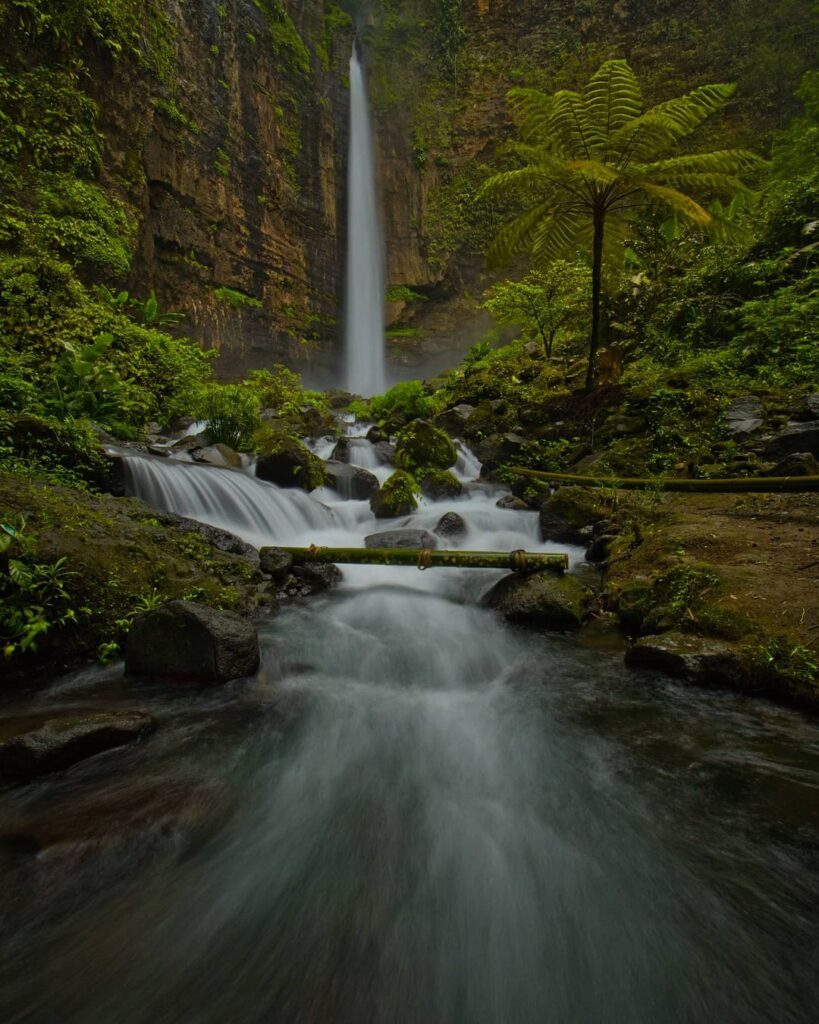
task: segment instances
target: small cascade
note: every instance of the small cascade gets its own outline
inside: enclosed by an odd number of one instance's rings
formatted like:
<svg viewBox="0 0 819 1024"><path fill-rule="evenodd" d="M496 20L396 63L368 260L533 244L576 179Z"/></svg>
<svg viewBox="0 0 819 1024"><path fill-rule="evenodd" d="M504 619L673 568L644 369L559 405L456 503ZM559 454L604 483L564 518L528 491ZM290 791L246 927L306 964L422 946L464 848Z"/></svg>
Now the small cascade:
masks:
<svg viewBox="0 0 819 1024"><path fill-rule="evenodd" d="M377 205L374 156L368 97L364 73L355 43L350 62L350 132L348 178L348 220L345 341L346 351L345 386L352 392L367 397L385 391L384 325L384 270L383 243Z"/></svg>
<svg viewBox="0 0 819 1024"><path fill-rule="evenodd" d="M257 480L244 473L156 458L128 457L123 462L127 489L130 494L142 499L155 508L198 520L231 532L257 547L276 544L298 545L306 534L333 531L339 520L331 510L298 489L283 489Z"/></svg>

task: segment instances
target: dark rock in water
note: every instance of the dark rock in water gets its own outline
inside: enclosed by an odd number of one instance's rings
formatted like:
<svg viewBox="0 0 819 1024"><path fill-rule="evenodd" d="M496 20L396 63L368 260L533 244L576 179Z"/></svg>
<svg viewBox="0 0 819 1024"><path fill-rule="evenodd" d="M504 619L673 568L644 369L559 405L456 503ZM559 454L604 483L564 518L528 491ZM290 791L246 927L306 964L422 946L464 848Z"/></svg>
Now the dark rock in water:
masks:
<svg viewBox="0 0 819 1024"><path fill-rule="evenodd" d="M365 437L369 441L374 445L380 442L389 442L389 436L382 428L375 426L370 427Z"/></svg>
<svg viewBox="0 0 819 1024"><path fill-rule="evenodd" d="M434 423L436 427L455 437L460 437L464 427L474 412L474 406L464 403L443 411L435 417Z"/></svg>
<svg viewBox="0 0 819 1024"><path fill-rule="evenodd" d="M606 561L609 557L611 552L611 547L616 538L616 534L603 534L594 538L585 553L586 562L599 563Z"/></svg>
<svg viewBox="0 0 819 1024"><path fill-rule="evenodd" d="M370 535L365 538L365 548L422 549L426 548L435 549L438 545L437 538L427 530L419 529L405 529L401 530L386 531Z"/></svg>
<svg viewBox="0 0 819 1024"><path fill-rule="evenodd" d="M764 454L769 458L778 460L792 454L801 453L808 453L819 458L819 420L789 425L767 443Z"/></svg>
<svg viewBox="0 0 819 1024"><path fill-rule="evenodd" d="M195 451L202 447L200 440L198 435L187 435L172 443L171 448L176 451Z"/></svg>
<svg viewBox="0 0 819 1024"><path fill-rule="evenodd" d="M741 652L731 644L724 641L674 632L641 638L627 650L625 658L627 665L634 668L656 670L697 685L709 685L741 688L748 678Z"/></svg>
<svg viewBox="0 0 819 1024"><path fill-rule="evenodd" d="M733 437L747 437L762 427L764 423L764 413L760 400L753 396L745 396L735 400L729 407L725 416L726 431Z"/></svg>
<svg viewBox="0 0 819 1024"><path fill-rule="evenodd" d="M540 531L542 540L570 544L585 544L587 539L584 528L591 526L602 517L597 495L588 489L573 486L560 488L543 502L540 512Z"/></svg>
<svg viewBox="0 0 819 1024"><path fill-rule="evenodd" d="M301 442L284 434L269 438L266 442L267 450L260 455L257 461L255 470L257 478L284 488L297 488L310 491L323 484L325 477L323 462L316 456Z"/></svg>
<svg viewBox="0 0 819 1024"><path fill-rule="evenodd" d="M243 557L257 565L259 561L259 554L256 548L229 532L207 524L171 513L156 511L153 516L164 526L173 527L180 533L196 533L209 543L213 547L225 553L237 555Z"/></svg>
<svg viewBox="0 0 819 1024"><path fill-rule="evenodd" d="M187 430L195 424L196 420L193 416L180 416L172 419L169 425L171 433L174 434L180 433Z"/></svg>
<svg viewBox="0 0 819 1024"><path fill-rule="evenodd" d="M420 484L422 495L434 501L460 497L463 493L463 485L450 471L433 471L423 477Z"/></svg>
<svg viewBox="0 0 819 1024"><path fill-rule="evenodd" d="M395 446L386 440L377 442L373 446L373 450L380 465L394 465L396 452Z"/></svg>
<svg viewBox="0 0 819 1024"><path fill-rule="evenodd" d="M331 461L343 463L349 463L351 445L350 444L350 438L346 436L342 436L337 442L331 454Z"/></svg>
<svg viewBox="0 0 819 1024"><path fill-rule="evenodd" d="M463 518L458 514L454 512L448 512L442 516L435 528L434 533L441 537L449 539L456 539L465 536L468 531L467 525Z"/></svg>
<svg viewBox="0 0 819 1024"><path fill-rule="evenodd" d="M170 450L166 445L150 444L146 448L149 454L160 457L169 458Z"/></svg>
<svg viewBox="0 0 819 1024"><path fill-rule="evenodd" d="M271 576L276 584L284 583L290 573L293 562L293 556L282 549L274 547L263 547L259 553L261 571Z"/></svg>
<svg viewBox="0 0 819 1024"><path fill-rule="evenodd" d="M47 719L37 728L14 737L0 744L0 775L26 780L49 772L65 769L78 762L107 750L133 742L148 734L156 728L156 719L138 712L82 711L76 713Z"/></svg>
<svg viewBox="0 0 819 1024"><path fill-rule="evenodd" d="M334 564L315 563L294 566L284 585L277 593L277 598L283 602L292 601L296 599L310 597L331 589L341 583L343 578L341 570Z"/></svg>
<svg viewBox="0 0 819 1024"><path fill-rule="evenodd" d="M506 510L521 511L532 511L526 502L512 494L508 494L499 499L496 503L496 507Z"/></svg>
<svg viewBox="0 0 819 1024"><path fill-rule="evenodd" d="M582 623L589 592L575 577L568 575L559 575L549 572L537 572L524 574L511 574L500 580L483 598L482 604L499 612L511 623L533 629L558 630L569 630L578 629Z"/></svg>
<svg viewBox="0 0 819 1024"><path fill-rule="evenodd" d="M376 494L371 497L370 504L374 516L379 519L395 518L409 515L417 508L416 487L414 479L408 474L398 469L385 483Z"/></svg>
<svg viewBox="0 0 819 1024"><path fill-rule="evenodd" d="M326 485L337 491L341 496L354 500L368 500L379 490L379 481L373 474L362 468L341 462L330 461L325 464Z"/></svg>
<svg viewBox="0 0 819 1024"><path fill-rule="evenodd" d="M196 461L219 467L241 469L242 465L241 456L234 450L225 444L217 443L195 451L193 456Z"/></svg>
<svg viewBox="0 0 819 1024"><path fill-rule="evenodd" d="M259 667L260 655L256 628L237 614L183 601L174 601L163 607L135 617L128 636L126 659L126 674L133 676L176 682L218 683L253 675Z"/></svg>
<svg viewBox="0 0 819 1024"><path fill-rule="evenodd" d="M807 451L789 455L770 470L770 475L777 477L787 477L814 476L819 475L819 462L815 456Z"/></svg>

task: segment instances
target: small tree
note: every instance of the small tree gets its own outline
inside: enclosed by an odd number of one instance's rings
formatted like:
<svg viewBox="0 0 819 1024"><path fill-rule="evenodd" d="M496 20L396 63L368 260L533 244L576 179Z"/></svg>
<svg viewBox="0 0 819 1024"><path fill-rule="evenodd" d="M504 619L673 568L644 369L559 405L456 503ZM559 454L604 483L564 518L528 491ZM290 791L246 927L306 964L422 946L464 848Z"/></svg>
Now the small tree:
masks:
<svg viewBox="0 0 819 1024"><path fill-rule="evenodd" d="M521 212L502 228L489 251L490 261L501 262L527 252L541 268L561 256L583 250L590 252L592 269L591 333L587 385L593 387L601 321L601 296L604 255L621 255L628 221L642 208L658 207L705 230L717 226L718 220L687 192L708 196L732 195L746 188L738 175L759 165L759 158L743 150L731 150L670 156L666 155L714 113L722 109L736 90L732 84L706 85L645 111L639 83L626 60L605 61L580 93L562 90L550 96L533 89L512 89L507 96L520 139L507 148L523 165L497 174L484 183L483 192L517 198Z"/></svg>
<svg viewBox="0 0 819 1024"><path fill-rule="evenodd" d="M482 307L490 312L498 323L519 326L528 338L541 340L547 358L551 359L558 334L580 321L585 310L589 273L583 266L559 259L542 270L534 270L521 280L508 280L499 283L486 293Z"/></svg>

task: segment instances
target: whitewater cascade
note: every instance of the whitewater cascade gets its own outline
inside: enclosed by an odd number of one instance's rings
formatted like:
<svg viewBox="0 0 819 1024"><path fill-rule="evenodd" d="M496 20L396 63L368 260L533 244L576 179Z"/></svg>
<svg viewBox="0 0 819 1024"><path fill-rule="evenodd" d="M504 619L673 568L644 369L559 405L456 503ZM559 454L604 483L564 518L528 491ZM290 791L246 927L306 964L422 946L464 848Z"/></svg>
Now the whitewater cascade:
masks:
<svg viewBox="0 0 819 1024"><path fill-rule="evenodd" d="M373 143L365 77L355 43L350 62L350 134L348 176L348 234L345 313L346 386L350 391L369 397L385 390L384 344L384 271L383 246L376 194Z"/></svg>

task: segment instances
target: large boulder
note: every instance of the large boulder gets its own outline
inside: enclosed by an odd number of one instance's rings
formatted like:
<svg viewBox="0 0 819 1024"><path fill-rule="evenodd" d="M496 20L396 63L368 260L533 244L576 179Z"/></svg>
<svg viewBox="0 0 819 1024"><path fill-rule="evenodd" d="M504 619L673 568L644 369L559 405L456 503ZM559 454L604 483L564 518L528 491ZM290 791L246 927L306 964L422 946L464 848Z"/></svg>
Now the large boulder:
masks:
<svg viewBox="0 0 819 1024"><path fill-rule="evenodd" d="M166 512L154 511L152 515L161 525L171 527L180 534L196 534L213 547L222 552L241 556L254 564L258 564L259 554L256 548L230 532L189 518Z"/></svg>
<svg viewBox="0 0 819 1024"><path fill-rule="evenodd" d="M323 462L308 449L301 441L284 434L266 436L263 450L256 463L256 477L284 488L298 488L309 491L323 485L325 481L325 471Z"/></svg>
<svg viewBox="0 0 819 1024"><path fill-rule="evenodd" d="M252 675L257 671L260 662L259 641L255 627L237 614L184 601L173 601L161 608L147 612L135 618L128 636L125 668L128 675L172 682L220 683Z"/></svg>
<svg viewBox="0 0 819 1024"><path fill-rule="evenodd" d="M192 458L196 461L223 468L241 469L242 465L241 456L233 449L223 443L218 443L194 450Z"/></svg>
<svg viewBox="0 0 819 1024"><path fill-rule="evenodd" d="M427 530L410 528L401 530L385 531L370 535L365 538L365 548L412 549L435 549L438 545L437 538Z"/></svg>
<svg viewBox="0 0 819 1024"><path fill-rule="evenodd" d="M395 518L411 514L417 508L416 489L416 483L408 473L398 470L389 478L376 494L371 497L370 502L371 510L377 519Z"/></svg>
<svg viewBox="0 0 819 1024"><path fill-rule="evenodd" d="M339 493L342 497L353 500L368 500L379 490L379 482L375 475L364 469L343 462L331 461L325 464L326 485Z"/></svg>
<svg viewBox="0 0 819 1024"><path fill-rule="evenodd" d="M397 434L396 445L395 464L402 469L415 474L420 477L432 470L446 470L455 465L457 458L457 451L452 441L444 432L425 420L415 419Z"/></svg>
<svg viewBox="0 0 819 1024"><path fill-rule="evenodd" d="M378 461L379 465L386 465L390 466L395 464L396 451L395 446L386 440L373 443L373 451Z"/></svg>
<svg viewBox="0 0 819 1024"><path fill-rule="evenodd" d="M464 519L458 514L454 512L448 512L441 517L436 526L434 531L436 535L449 540L456 540L465 536L468 532L468 528Z"/></svg>
<svg viewBox="0 0 819 1024"><path fill-rule="evenodd" d="M796 420L803 421L819 420L819 393L814 393L806 396L801 400L796 410L794 417Z"/></svg>
<svg viewBox="0 0 819 1024"><path fill-rule="evenodd" d="M434 422L435 426L454 437L461 437L465 426L475 410L475 406L463 403L442 412L436 416Z"/></svg>
<svg viewBox="0 0 819 1024"><path fill-rule="evenodd" d="M274 582L278 584L283 584L290 574L293 564L293 556L288 552L278 547L264 547L259 550L260 568L262 572L272 577Z"/></svg>
<svg viewBox="0 0 819 1024"><path fill-rule="evenodd" d="M760 400L754 396L743 396L732 402L725 414L725 425L727 433L733 437L740 438L749 436L762 427L764 423L764 413Z"/></svg>
<svg viewBox="0 0 819 1024"><path fill-rule="evenodd" d="M561 487L544 501L541 507L539 520L541 537L544 541L571 544L586 544L588 537L588 529L604 515L594 491L584 487L570 486Z"/></svg>
<svg viewBox="0 0 819 1024"><path fill-rule="evenodd" d="M724 686L734 688L742 687L747 678L747 674L741 653L732 644L719 640L681 633L676 631L641 638L628 649L625 656L626 664L634 668L655 670L697 685Z"/></svg>
<svg viewBox="0 0 819 1024"><path fill-rule="evenodd" d="M575 577L547 572L536 572L523 574L511 574L501 579L483 598L482 604L499 612L511 623L533 629L558 630L571 630L581 628L590 593Z"/></svg>
<svg viewBox="0 0 819 1024"><path fill-rule="evenodd" d="M819 475L819 462L815 456L808 452L792 453L774 466L769 475L774 477L813 476Z"/></svg>
<svg viewBox="0 0 819 1024"><path fill-rule="evenodd" d="M420 482L421 491L424 496L434 501L460 497L463 492L463 485L449 470L435 470L425 475Z"/></svg>
<svg viewBox="0 0 819 1024"><path fill-rule="evenodd" d="M333 563L316 563L294 565L289 575L276 594L277 599L284 603L311 597L329 590L340 584L343 578L341 570Z"/></svg>
<svg viewBox="0 0 819 1024"><path fill-rule="evenodd" d="M0 744L0 775L20 779L26 779L67 768L80 761L100 753L141 739L156 728L156 720L149 715L133 711L102 711L84 710L79 712L47 718L35 728L14 736Z"/></svg>
<svg viewBox="0 0 819 1024"><path fill-rule="evenodd" d="M769 459L779 460L796 453L809 453L819 458L819 419L805 422L790 424L768 442L765 449L765 454Z"/></svg>

